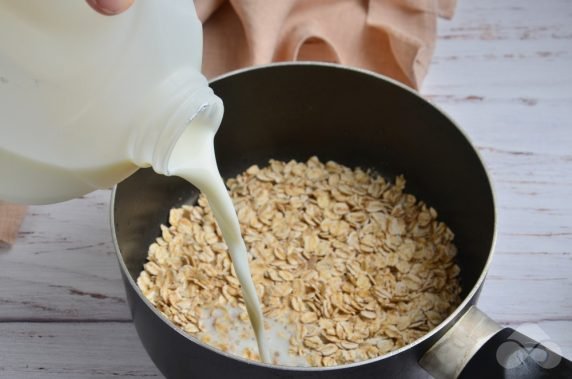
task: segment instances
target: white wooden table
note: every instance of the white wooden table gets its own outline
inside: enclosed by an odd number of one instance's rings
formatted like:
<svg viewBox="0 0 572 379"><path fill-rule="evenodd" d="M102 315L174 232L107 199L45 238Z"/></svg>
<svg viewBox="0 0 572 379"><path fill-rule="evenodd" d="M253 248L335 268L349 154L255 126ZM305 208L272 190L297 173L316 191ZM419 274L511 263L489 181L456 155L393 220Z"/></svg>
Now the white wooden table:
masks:
<svg viewBox="0 0 572 379"><path fill-rule="evenodd" d="M549 338L561 347L563 355L572 358L572 0L460 0L456 16L452 22L440 21L437 51L422 93L449 113L464 129L482 154L494 182L498 206L498 240L495 257L480 300L480 307L500 323L513 326L528 325L524 330L538 338ZM0 247L0 378L57 378L162 377L142 348L131 321L111 240L109 210L110 190L94 192L83 198L56 205L30 208L16 244L10 249Z"/></svg>

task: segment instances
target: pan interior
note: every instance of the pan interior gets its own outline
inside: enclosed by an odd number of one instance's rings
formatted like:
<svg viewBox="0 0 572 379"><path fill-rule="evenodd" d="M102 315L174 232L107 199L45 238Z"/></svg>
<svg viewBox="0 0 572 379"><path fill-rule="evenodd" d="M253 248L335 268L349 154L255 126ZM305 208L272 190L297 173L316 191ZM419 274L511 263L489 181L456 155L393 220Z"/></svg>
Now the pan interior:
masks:
<svg viewBox="0 0 572 379"><path fill-rule="evenodd" d="M396 174L403 174L407 181L406 192L412 193L438 211L440 220L445 222L455 233L455 243L459 251L458 260L461 270L462 297L466 296L475 285L484 269L492 247L494 232L494 206L490 184L482 164L470 143L454 124L434 107L413 93L390 81L364 72L329 66L306 64L271 66L244 71L218 79L211 84L215 92L224 101L225 115L215 141L218 164L224 178L232 177L254 164L265 165L270 158L284 160L305 160L315 154L323 161L333 160L351 167L372 168L392 181ZM114 205L114 224L120 253L132 278L136 280L145 261L148 247L160 233L159 225L167 222L169 209L195 200L198 195L197 189L180 178L160 176L149 169L142 169L117 186Z"/></svg>

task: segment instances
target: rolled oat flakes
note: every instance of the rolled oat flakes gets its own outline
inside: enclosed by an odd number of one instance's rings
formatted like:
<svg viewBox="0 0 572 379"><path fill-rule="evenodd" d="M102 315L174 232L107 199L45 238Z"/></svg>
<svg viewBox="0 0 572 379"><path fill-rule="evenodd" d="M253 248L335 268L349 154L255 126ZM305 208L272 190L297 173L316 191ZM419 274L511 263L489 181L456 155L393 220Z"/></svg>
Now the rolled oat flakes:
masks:
<svg viewBox="0 0 572 379"><path fill-rule="evenodd" d="M227 181L250 255L250 266L266 319L291 325L295 332L287 336L290 355L304 357L308 364L315 366L332 366L376 357L412 342L432 329L448 316L460 302L459 268L455 261L456 251L451 230L437 219L437 212L410 194L404 193L405 179L399 175L392 184L382 177L358 168L352 169L334 162L323 163L313 156L306 163L271 161L267 167L252 166L242 174ZM201 194L197 204L170 210L169 226L161 226L161 236L149 247L148 260L138 279L138 285L146 297L177 326L207 343L213 343L205 324L211 317L215 330L224 336L235 323L248 323L241 292L224 242L205 198ZM235 352L249 359L258 359L258 354L250 349ZM216 346L224 350L233 350L232 344L216 342ZM236 316L227 311L229 306L241 310Z"/></svg>

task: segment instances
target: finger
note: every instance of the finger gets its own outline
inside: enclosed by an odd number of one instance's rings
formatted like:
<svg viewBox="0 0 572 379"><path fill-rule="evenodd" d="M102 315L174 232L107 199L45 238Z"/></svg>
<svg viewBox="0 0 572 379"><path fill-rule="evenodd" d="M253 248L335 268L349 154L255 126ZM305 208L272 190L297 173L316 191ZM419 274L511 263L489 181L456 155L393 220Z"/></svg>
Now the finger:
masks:
<svg viewBox="0 0 572 379"><path fill-rule="evenodd" d="M93 9L102 14L107 15L115 15L121 13L130 7L134 0L85 0Z"/></svg>

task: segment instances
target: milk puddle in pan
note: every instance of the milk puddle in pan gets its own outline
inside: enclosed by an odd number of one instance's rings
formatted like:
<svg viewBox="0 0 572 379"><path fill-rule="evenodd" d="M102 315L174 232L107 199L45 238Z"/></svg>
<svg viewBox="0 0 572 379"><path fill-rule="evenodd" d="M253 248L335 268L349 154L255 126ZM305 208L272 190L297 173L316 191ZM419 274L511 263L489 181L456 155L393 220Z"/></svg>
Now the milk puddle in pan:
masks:
<svg viewBox="0 0 572 379"><path fill-rule="evenodd" d="M268 347L269 340L264 329L264 321L259 301L252 278L248 262L248 256L245 244L241 234L239 222L234 207L223 180L220 176L216 162L214 148L214 138L218 125L211 125L203 121L209 118L199 114L185 131L177 143L172 153L169 163L170 174L178 176L188 181L198 188L207 197L209 204L229 250L234 268L241 286L246 307L255 336L258 349L253 349L260 353L261 360L268 363L272 362L272 355ZM239 338L244 332L237 329L233 340ZM288 338L285 339L285 350L287 355ZM273 343L273 352L275 347Z"/></svg>
<svg viewBox="0 0 572 379"><path fill-rule="evenodd" d="M249 323L239 322L242 311L238 308L227 306L209 311L204 311L202 316L204 331L197 334L197 338L209 345L228 353L254 360L260 360L253 330ZM289 354L289 337L295 334L295 326L291 323L280 322L270 319L265 319L265 336L267 344L270 348L271 363L289 366L306 367L310 366L304 356Z"/></svg>

